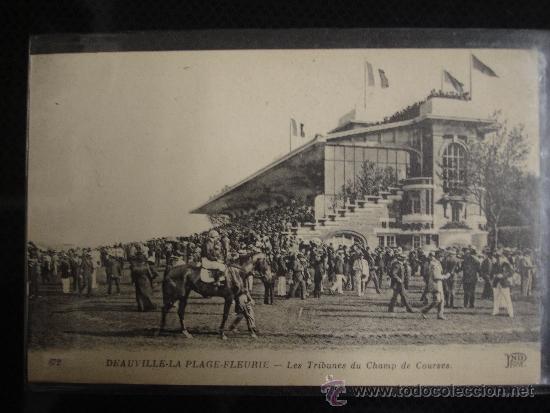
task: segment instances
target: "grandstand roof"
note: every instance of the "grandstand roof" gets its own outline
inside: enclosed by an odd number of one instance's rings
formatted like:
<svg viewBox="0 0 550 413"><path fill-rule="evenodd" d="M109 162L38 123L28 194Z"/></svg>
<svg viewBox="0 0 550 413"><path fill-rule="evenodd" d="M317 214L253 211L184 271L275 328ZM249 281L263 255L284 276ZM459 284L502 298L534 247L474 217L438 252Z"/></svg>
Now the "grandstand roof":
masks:
<svg viewBox="0 0 550 413"><path fill-rule="evenodd" d="M318 194L323 192L324 178L323 150L324 144L322 137L318 136L313 140L281 157L258 171L230 187L190 212L192 213L203 214L222 214L238 209L247 209L254 208L263 203L268 205L275 201L283 201L293 198L301 198Z"/></svg>

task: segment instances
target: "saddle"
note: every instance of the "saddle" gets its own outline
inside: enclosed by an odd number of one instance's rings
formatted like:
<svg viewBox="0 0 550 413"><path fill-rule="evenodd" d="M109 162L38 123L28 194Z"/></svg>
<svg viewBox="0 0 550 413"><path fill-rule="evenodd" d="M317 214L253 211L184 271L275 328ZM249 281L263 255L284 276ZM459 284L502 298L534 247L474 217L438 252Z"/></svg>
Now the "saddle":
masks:
<svg viewBox="0 0 550 413"><path fill-rule="evenodd" d="M222 271L205 269L204 267L201 267L200 272L200 278L202 282L207 283L212 283L216 282L216 281L220 283L225 282L225 275L220 272ZM216 272L220 274L217 278L214 276L214 272Z"/></svg>

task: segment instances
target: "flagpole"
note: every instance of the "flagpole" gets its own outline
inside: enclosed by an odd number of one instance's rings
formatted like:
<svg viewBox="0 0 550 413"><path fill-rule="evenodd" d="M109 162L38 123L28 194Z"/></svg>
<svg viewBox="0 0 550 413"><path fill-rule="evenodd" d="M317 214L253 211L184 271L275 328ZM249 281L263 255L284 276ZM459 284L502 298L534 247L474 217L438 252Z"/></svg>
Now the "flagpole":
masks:
<svg viewBox="0 0 550 413"><path fill-rule="evenodd" d="M472 63L472 55L470 52L469 65L469 80L470 86L469 84L470 94L470 100L472 100Z"/></svg>
<svg viewBox="0 0 550 413"><path fill-rule="evenodd" d="M292 140L291 142L292 134L292 119L289 119L289 152L293 151L292 150Z"/></svg>
<svg viewBox="0 0 550 413"><path fill-rule="evenodd" d="M366 112L367 88L367 62L368 61L364 60L364 73L363 77L364 83L364 111Z"/></svg>

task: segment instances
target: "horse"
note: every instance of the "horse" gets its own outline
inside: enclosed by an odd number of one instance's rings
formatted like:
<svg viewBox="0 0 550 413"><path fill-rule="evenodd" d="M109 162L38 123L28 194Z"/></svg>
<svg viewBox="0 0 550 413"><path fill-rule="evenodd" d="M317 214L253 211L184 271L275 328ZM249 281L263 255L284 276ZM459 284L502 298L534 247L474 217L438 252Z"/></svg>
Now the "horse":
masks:
<svg viewBox="0 0 550 413"><path fill-rule="evenodd" d="M220 284L203 282L200 277L201 267L190 264L185 264L171 268L165 276L162 286L163 300L163 304L159 334L163 333L165 329L166 317L171 308L179 301L178 312L180 324L180 333L187 338L192 338L192 336L187 330L184 319L186 306L188 301L188 297L191 291L195 291L205 297L211 297L215 296L224 298L224 306L222 320L219 329L220 338L226 341L227 337L224 331L231 306L235 298L239 297L245 291L244 278L252 272L253 264L259 255L249 257L239 266L235 264L228 264L225 275L226 281Z"/></svg>

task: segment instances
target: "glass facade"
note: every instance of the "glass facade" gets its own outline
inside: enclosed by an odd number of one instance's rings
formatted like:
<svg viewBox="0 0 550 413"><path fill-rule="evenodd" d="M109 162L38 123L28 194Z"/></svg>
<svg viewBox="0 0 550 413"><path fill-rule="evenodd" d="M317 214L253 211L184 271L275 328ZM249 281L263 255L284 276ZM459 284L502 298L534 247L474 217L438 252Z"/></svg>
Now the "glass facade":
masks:
<svg viewBox="0 0 550 413"><path fill-rule="evenodd" d="M405 192L403 206L402 210L403 214L422 214L433 215L434 212L432 203L433 195L433 189L420 189L418 190L409 190Z"/></svg>
<svg viewBox="0 0 550 413"><path fill-rule="evenodd" d="M459 189L465 184L466 170L466 150L461 144L455 143L450 143L445 149L443 155L443 188L446 193L454 189Z"/></svg>
<svg viewBox="0 0 550 413"><path fill-rule="evenodd" d="M364 161L372 161L380 168L384 169L391 167L397 181L407 178L409 176L411 168L411 156L408 151L397 149L391 149L355 146L333 145L327 145L325 148L325 195L340 195L348 188L355 190L358 177L361 173Z"/></svg>

